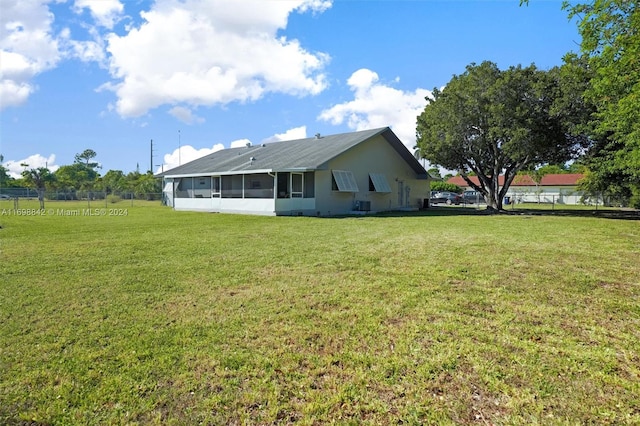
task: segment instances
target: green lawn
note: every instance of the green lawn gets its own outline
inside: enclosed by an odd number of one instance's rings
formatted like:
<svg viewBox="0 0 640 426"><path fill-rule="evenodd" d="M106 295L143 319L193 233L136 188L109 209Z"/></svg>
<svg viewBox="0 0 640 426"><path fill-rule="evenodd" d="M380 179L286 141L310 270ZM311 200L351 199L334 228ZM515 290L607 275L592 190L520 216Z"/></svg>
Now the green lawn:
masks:
<svg viewBox="0 0 640 426"><path fill-rule="evenodd" d="M48 202L44 216L14 215L12 202L0 201L0 424L17 425L198 424L640 424L640 221L567 214L483 215L471 209L441 208L415 214L341 218L265 217L179 212L151 203L118 203L106 207L126 209L119 216L85 215L86 203ZM21 202L20 208L35 208L37 203Z"/></svg>

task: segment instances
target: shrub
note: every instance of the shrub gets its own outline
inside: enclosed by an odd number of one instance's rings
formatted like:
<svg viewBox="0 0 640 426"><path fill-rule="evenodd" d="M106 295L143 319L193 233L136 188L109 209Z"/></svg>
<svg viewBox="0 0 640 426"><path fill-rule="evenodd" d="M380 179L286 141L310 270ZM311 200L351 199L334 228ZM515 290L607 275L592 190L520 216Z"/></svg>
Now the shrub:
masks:
<svg viewBox="0 0 640 426"><path fill-rule="evenodd" d="M430 190L433 191L447 191L457 193L462 193L463 189L460 187L454 184L440 181L432 181L430 186Z"/></svg>
<svg viewBox="0 0 640 426"><path fill-rule="evenodd" d="M110 203L116 203L121 201L121 197L112 194L107 196L107 201Z"/></svg>

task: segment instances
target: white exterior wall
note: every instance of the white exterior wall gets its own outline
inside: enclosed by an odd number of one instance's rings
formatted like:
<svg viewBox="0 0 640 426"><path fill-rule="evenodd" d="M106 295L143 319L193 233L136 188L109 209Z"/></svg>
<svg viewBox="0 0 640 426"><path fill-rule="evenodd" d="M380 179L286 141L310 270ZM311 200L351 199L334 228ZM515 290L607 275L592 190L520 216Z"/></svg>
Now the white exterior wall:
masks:
<svg viewBox="0 0 640 426"><path fill-rule="evenodd" d="M316 198L278 198L275 201L276 210L277 214L286 215L300 215L313 216L317 214L316 205Z"/></svg>
<svg viewBox="0 0 640 426"><path fill-rule="evenodd" d="M538 193L540 194L539 203L550 203L570 205L577 205L582 204L582 199L584 192L576 189L576 186L544 186L537 188L534 186L524 186L512 185L507 192L506 196L510 197L516 203L520 202L525 203L538 203ZM476 190L467 186L463 186L463 190ZM598 203L602 203L602 200L598 200Z"/></svg>
<svg viewBox="0 0 640 426"><path fill-rule="evenodd" d="M331 161L326 170L317 171L315 177L315 191L318 214L322 216L341 214L347 214L353 211L356 201L369 201L371 205L371 211L384 211L404 209L416 209L422 207L424 198L429 198L429 181L425 179L416 179L416 173L381 135L360 144ZM332 170L348 170L352 172L356 180L359 193L332 191ZM392 192L384 193L369 191L369 173L379 173L384 174ZM398 192L401 182L403 195L401 201ZM410 189L407 197L406 187Z"/></svg>
<svg viewBox="0 0 640 426"><path fill-rule="evenodd" d="M174 210L191 211L215 212L268 215L272 216L275 215L275 199L253 199L223 198L174 198Z"/></svg>
<svg viewBox="0 0 640 426"><path fill-rule="evenodd" d="M534 186L511 186L508 191L507 196L510 196L516 203L520 202L525 203L550 203L572 205L581 204L581 199L583 195L583 191L578 191L575 186L546 186L537 188Z"/></svg>

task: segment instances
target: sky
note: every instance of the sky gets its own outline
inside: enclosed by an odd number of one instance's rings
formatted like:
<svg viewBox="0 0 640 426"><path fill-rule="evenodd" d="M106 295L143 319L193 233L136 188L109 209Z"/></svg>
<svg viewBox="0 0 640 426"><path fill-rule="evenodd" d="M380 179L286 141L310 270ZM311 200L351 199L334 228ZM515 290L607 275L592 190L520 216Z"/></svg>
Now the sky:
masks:
<svg viewBox="0 0 640 426"><path fill-rule="evenodd" d="M73 164L75 154L94 149L103 174L110 170L159 172L220 149L345 132L389 126L411 151L415 145L416 118L424 109L433 88L443 88L453 76L464 73L466 65L490 60L502 69L521 64L546 69L562 64L562 58L568 51L578 52L580 39L575 21L570 23L560 1L531 0L529 6L520 6L517 0L19 0L0 0L0 153L4 158L3 164L15 178L23 169L22 163L55 171L61 165Z"/></svg>

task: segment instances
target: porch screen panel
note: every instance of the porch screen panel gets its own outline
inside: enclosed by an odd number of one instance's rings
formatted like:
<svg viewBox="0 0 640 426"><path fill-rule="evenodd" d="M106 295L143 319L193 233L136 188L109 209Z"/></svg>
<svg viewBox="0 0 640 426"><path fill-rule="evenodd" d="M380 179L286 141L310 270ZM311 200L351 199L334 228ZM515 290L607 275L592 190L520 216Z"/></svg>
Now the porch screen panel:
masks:
<svg viewBox="0 0 640 426"><path fill-rule="evenodd" d="M221 192L222 198L242 198L243 186L243 175L226 175L221 177L221 182L222 190Z"/></svg>
<svg viewBox="0 0 640 426"><path fill-rule="evenodd" d="M315 196L315 177L314 172L305 172L304 175L304 198L314 198Z"/></svg>
<svg viewBox="0 0 640 426"><path fill-rule="evenodd" d="M263 174L248 174L244 176L244 198L264 198L268 199L273 198L274 182L274 178L265 173Z"/></svg>
<svg viewBox="0 0 640 426"><path fill-rule="evenodd" d="M192 198L193 188L193 178L179 178L174 181L176 190L175 191L175 198Z"/></svg>
<svg viewBox="0 0 640 426"><path fill-rule="evenodd" d="M386 193L390 193L392 192L385 175L381 173L370 173L369 176L373 185L375 192Z"/></svg>
<svg viewBox="0 0 640 426"><path fill-rule="evenodd" d="M359 192L359 190L354 176L351 171L339 170L332 170L332 174L338 191L343 192Z"/></svg>
<svg viewBox="0 0 640 426"><path fill-rule="evenodd" d="M292 198L303 198L303 173L291 173L291 194Z"/></svg>
<svg viewBox="0 0 640 426"><path fill-rule="evenodd" d="M213 177L212 178L212 197L217 198L221 197L221 187L220 176L215 176Z"/></svg>
<svg viewBox="0 0 640 426"><path fill-rule="evenodd" d="M195 198L210 198L211 194L212 180L210 176L206 176L202 177L197 177L193 178L194 180L194 194Z"/></svg>
<svg viewBox="0 0 640 426"><path fill-rule="evenodd" d="M290 190L289 186L290 182L290 172L277 172L277 192L278 198L290 198Z"/></svg>

